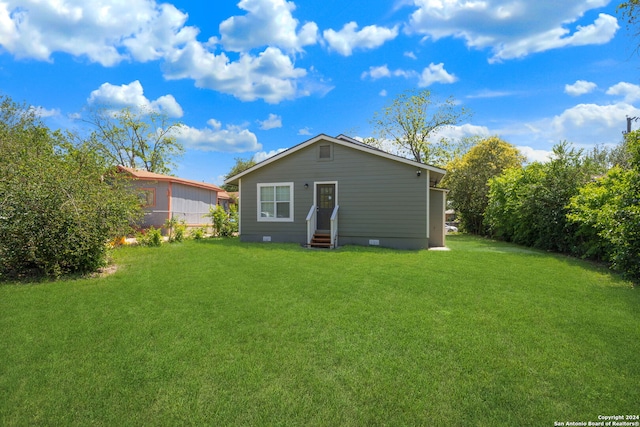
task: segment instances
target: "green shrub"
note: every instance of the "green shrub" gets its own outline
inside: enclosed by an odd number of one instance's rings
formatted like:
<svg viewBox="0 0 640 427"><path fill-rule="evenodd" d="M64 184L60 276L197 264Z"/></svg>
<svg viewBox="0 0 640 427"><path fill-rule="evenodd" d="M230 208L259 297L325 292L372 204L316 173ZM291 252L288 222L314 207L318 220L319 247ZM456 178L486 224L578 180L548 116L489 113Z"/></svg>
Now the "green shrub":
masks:
<svg viewBox="0 0 640 427"><path fill-rule="evenodd" d="M586 254L601 257L611 262L614 268L636 283L640 285L640 130L626 134L625 141L629 159L628 168L614 167L603 177L584 186L569 204L568 220L577 224L579 233L585 239L583 244Z"/></svg>
<svg viewBox="0 0 640 427"><path fill-rule="evenodd" d="M231 230L232 235L234 235L238 233L239 229L239 218L237 205L233 204L230 207L229 219Z"/></svg>
<svg viewBox="0 0 640 427"><path fill-rule="evenodd" d="M184 239L186 231L186 222L183 220L179 220L173 216L171 219L167 219L164 224L164 228L167 228L168 240L170 243L177 242L182 242Z"/></svg>
<svg viewBox="0 0 640 427"><path fill-rule="evenodd" d="M576 195L581 187L589 181L593 172L593 165L583 157L582 152L574 149L564 141L553 148L554 158L549 162L544 164L535 162L520 170L511 169L489 181L489 200L484 216L485 224L491 234L519 244L536 247L541 249L575 254L579 245L576 236L576 226L567 220L568 205L572 197Z"/></svg>
<svg viewBox="0 0 640 427"><path fill-rule="evenodd" d="M237 231L237 209L234 217L230 216L219 204L215 208L211 207L209 214L205 215L212 219L213 227L213 232L215 236L222 237L232 237Z"/></svg>
<svg viewBox="0 0 640 427"><path fill-rule="evenodd" d="M183 219L175 226L174 237L173 241L176 242L181 242L184 240L187 228L186 223Z"/></svg>
<svg viewBox="0 0 640 427"><path fill-rule="evenodd" d="M192 229L191 236L192 238L196 240L199 240L204 239L204 238L206 234L206 230L204 227L200 227L193 230Z"/></svg>
<svg viewBox="0 0 640 427"><path fill-rule="evenodd" d="M152 226L143 233L138 233L137 240L140 245L145 246L154 247L158 247L162 245L163 239L161 229L157 229Z"/></svg>
<svg viewBox="0 0 640 427"><path fill-rule="evenodd" d="M44 275L56 277L69 273L84 273L94 271L107 263L108 242L130 232L130 222L140 217L139 201L125 181L106 167L102 158L86 144L73 145L67 136L51 131L41 123L32 110L14 103L7 98L0 97L0 278L9 276Z"/></svg>

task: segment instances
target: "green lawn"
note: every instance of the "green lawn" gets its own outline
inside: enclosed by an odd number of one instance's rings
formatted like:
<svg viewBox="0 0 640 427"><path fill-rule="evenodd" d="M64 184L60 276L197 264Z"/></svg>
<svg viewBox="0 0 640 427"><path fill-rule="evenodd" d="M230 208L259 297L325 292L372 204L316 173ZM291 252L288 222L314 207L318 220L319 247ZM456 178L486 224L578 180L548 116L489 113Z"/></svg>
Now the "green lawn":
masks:
<svg viewBox="0 0 640 427"><path fill-rule="evenodd" d="M270 425L404 425L553 426L555 421L598 421L598 415L623 415L640 413L640 290L598 266L559 256L466 236L448 237L450 251L403 251L350 247L332 251L305 250L294 245L242 244L235 240L192 241L155 248L121 248L114 254L119 270L109 277L40 284L0 284L0 425Z"/></svg>

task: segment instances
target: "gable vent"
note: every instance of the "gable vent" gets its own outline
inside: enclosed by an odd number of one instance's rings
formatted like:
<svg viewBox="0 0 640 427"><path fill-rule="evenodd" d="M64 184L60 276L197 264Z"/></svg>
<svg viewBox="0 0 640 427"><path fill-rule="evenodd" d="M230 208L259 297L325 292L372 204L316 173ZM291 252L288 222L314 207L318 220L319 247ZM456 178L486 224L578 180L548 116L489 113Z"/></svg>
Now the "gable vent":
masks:
<svg viewBox="0 0 640 427"><path fill-rule="evenodd" d="M331 159L331 145L320 145L319 148L319 158L322 159Z"/></svg>

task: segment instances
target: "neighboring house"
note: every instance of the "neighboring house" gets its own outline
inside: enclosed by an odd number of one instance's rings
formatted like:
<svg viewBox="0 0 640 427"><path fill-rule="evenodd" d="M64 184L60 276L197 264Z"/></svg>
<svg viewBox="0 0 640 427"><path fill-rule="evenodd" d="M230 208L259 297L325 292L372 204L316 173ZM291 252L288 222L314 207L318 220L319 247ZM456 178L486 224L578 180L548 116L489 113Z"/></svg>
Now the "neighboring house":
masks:
<svg viewBox="0 0 640 427"><path fill-rule="evenodd" d="M221 188L216 185L138 170L126 167L118 166L119 171L129 174L134 180L134 185L138 190L143 201L143 207L145 214L141 228L147 228L153 226L157 228L161 227L167 219L176 218L180 220L184 220L189 227L195 227L211 225L211 220L203 216L209 213L209 209L219 203L223 205L227 202L229 197ZM220 193L225 193L220 197Z"/></svg>
<svg viewBox="0 0 640 427"><path fill-rule="evenodd" d="M228 193L222 189L217 193L217 204L219 205L228 213L230 209L231 200L229 193Z"/></svg>
<svg viewBox="0 0 640 427"><path fill-rule="evenodd" d="M362 245L376 245L395 248L412 249L445 246L445 222L446 190L434 187L444 177L445 170L389 154L343 135L335 137L319 135L268 159L226 180L227 184L239 185L239 232L241 241L254 242L293 242L305 245L332 247L349 244Z"/></svg>
<svg viewBox="0 0 640 427"><path fill-rule="evenodd" d="M456 213L454 209L447 209L445 212L445 221L448 223L456 222Z"/></svg>

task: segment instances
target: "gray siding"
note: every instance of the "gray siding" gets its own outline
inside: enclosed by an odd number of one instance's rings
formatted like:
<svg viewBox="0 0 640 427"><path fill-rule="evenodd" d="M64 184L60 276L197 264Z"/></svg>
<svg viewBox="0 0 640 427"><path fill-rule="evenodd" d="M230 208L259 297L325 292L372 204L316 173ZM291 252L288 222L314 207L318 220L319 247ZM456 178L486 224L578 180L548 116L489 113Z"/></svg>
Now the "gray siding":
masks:
<svg viewBox="0 0 640 427"><path fill-rule="evenodd" d="M212 223L209 219L204 217L209 211L210 207L215 207L217 200L217 193L214 191L180 184L176 183L172 183L172 198L171 209L173 217L186 221L187 225L194 226Z"/></svg>
<svg viewBox="0 0 640 427"><path fill-rule="evenodd" d="M172 215L180 220L185 220L188 226L194 226L211 225L210 219L202 217L209 212L209 207L215 207L217 200L217 193L214 191L189 186L177 183L172 183L161 181L148 181L136 180L133 185L142 190L155 190L155 205L143 209L145 213L140 228L148 228L152 226L156 228L162 227L167 219ZM169 202L169 194L171 194L171 205Z"/></svg>
<svg viewBox="0 0 640 427"><path fill-rule="evenodd" d="M306 243L306 216L314 201L314 182L337 181L337 203L339 207L339 244L368 244L371 239L379 241L380 246L407 248L428 247L427 230L427 211L428 175L425 170L418 178L415 167L337 144L332 144L333 156L331 161L318 159L318 146L327 142L321 141L286 156L273 163L264 166L241 178L240 214L241 218L241 239L245 241L262 241L264 236L270 236L272 241ZM257 183L294 182L294 222L274 223L257 221ZM309 184L309 189L304 188L305 183Z"/></svg>
<svg viewBox="0 0 640 427"><path fill-rule="evenodd" d="M137 180L133 182L137 188L147 190L153 189L155 192L155 204L156 205L144 208L144 217L140 226L142 228L148 228L152 226L157 228L162 226L168 217L168 210L169 206L168 193L169 190L168 183L164 182L150 181L141 181Z"/></svg>

